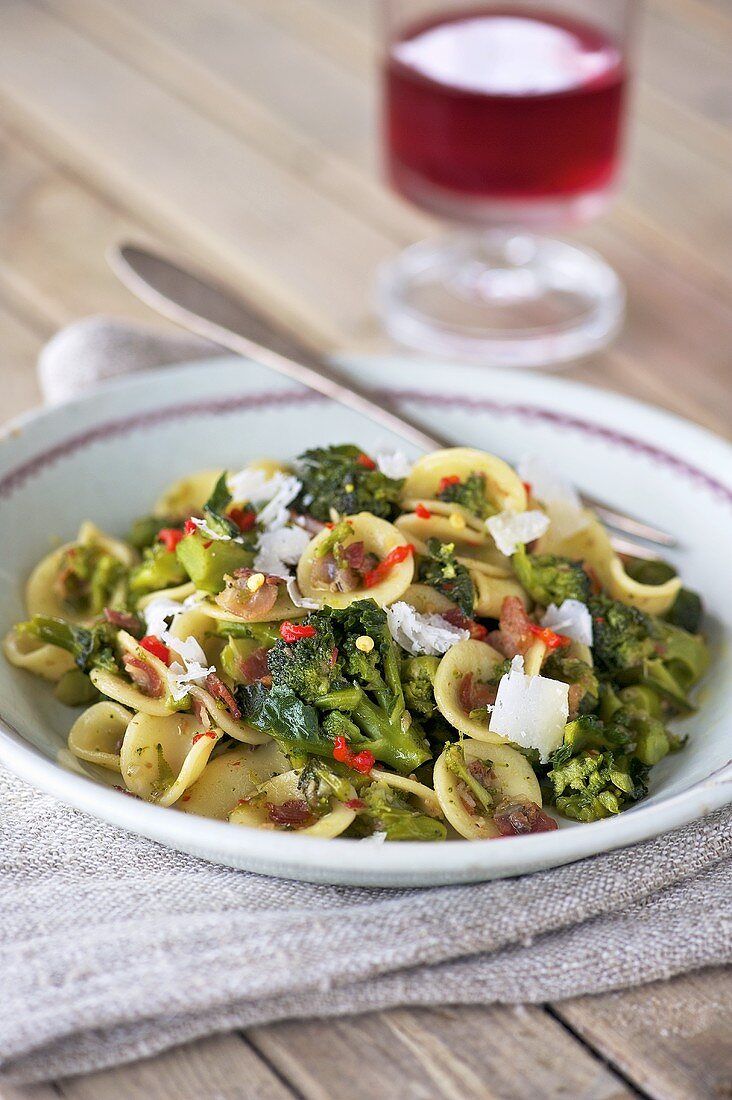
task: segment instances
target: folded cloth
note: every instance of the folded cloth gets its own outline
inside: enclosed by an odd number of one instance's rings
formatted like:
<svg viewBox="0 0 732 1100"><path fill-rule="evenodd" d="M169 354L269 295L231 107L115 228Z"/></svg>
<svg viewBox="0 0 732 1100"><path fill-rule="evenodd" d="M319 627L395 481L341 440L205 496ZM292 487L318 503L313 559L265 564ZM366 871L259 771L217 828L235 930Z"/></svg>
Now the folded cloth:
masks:
<svg viewBox="0 0 732 1100"><path fill-rule="evenodd" d="M725 809L655 840L549 871L497 882L435 889L386 890L331 887L281 881L215 866L128 834L64 806L0 770L0 975L0 1079L10 1082L28 1082L81 1073L146 1056L197 1037L281 1019L353 1013L397 1005L534 1003L617 989L732 960L732 811ZM87 366L75 376L83 388L91 384L96 353L104 355L104 374L117 373L126 355L147 367L176 359L169 337L131 327L97 320L56 338L43 355L44 393L57 395L80 359Z"/></svg>

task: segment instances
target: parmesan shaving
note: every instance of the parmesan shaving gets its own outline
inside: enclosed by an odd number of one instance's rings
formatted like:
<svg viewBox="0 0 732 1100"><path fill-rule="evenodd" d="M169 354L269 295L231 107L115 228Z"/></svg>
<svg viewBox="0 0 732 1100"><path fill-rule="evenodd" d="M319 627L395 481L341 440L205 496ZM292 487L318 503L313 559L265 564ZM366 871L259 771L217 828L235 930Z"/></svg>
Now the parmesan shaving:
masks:
<svg viewBox="0 0 732 1100"><path fill-rule="evenodd" d="M530 542L542 536L548 528L550 523L549 517L537 510L521 512L504 511L490 517L486 521L486 526L500 552L507 556L512 555L519 544Z"/></svg>
<svg viewBox="0 0 732 1100"><path fill-rule="evenodd" d="M565 599L561 605L550 604L541 620L541 625L549 628L587 646L593 646L593 635L592 618L588 609L582 602L574 599Z"/></svg>
<svg viewBox="0 0 732 1100"><path fill-rule="evenodd" d="M382 450L374 454L374 459L380 472L386 476L393 479L403 479L409 476L412 468L412 464L404 453L397 451Z"/></svg>
<svg viewBox="0 0 732 1100"><path fill-rule="evenodd" d="M470 635L469 631L454 626L437 614L422 614L406 602L400 601L386 608L387 619L390 632L397 644L414 656L423 655L440 656L458 642L469 639Z"/></svg>
<svg viewBox="0 0 732 1100"><path fill-rule="evenodd" d="M295 476L276 472L269 477L261 470L246 467L238 473L229 476L227 484L233 499L238 502L252 504L257 511L257 523L266 530L275 530L283 527L290 521L289 506L302 489L302 483Z"/></svg>
<svg viewBox="0 0 732 1100"><path fill-rule="evenodd" d="M263 532L259 537L254 562L254 568L264 573L288 579L293 575L290 566L296 564L311 540L311 535L300 526L293 525Z"/></svg>
<svg viewBox="0 0 732 1100"><path fill-rule="evenodd" d="M318 602L309 598L303 596L294 577L287 578L287 589L288 595L293 604L297 607L309 609L316 609L320 606Z"/></svg>
<svg viewBox="0 0 732 1100"><path fill-rule="evenodd" d="M541 761L546 762L550 754L563 743L564 730L569 714L569 685L545 677L525 675L523 657L515 656L512 662L510 671L501 678L494 707L490 719L489 730L504 737L509 741L521 747L539 750Z"/></svg>

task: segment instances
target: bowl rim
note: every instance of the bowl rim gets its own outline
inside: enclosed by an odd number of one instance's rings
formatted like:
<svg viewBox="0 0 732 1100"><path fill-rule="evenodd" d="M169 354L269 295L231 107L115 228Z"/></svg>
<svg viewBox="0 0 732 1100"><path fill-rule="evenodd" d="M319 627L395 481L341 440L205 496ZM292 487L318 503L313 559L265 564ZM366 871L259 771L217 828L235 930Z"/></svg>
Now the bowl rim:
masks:
<svg viewBox="0 0 732 1100"><path fill-rule="evenodd" d="M358 851L358 872L350 880L368 885L393 877L405 885L428 872L444 882L461 882L484 878L487 870L499 874L522 873L522 863L547 867L592 856L654 837L708 814L732 801L732 760L684 790L650 804L643 803L615 817L577 827L513 838L511 845L479 845L467 840L452 840L446 846L413 842L385 845L344 838L329 839L258 830L234 829L226 822L181 813L137 800L83 775L68 770L32 746L4 716L0 702L0 760L16 774L48 794L103 821L187 851L216 852L226 859L252 866L285 867L290 878L300 864L305 878L309 867L317 866L320 878L333 874L335 882ZM598 397L610 407L652 417L658 426L667 428L668 438L677 438L680 430L691 442L703 442L732 461L732 446L720 436L680 417L632 398L565 379L511 371L493 371L492 377L503 377L533 390L549 389L570 396ZM0 442L23 436L49 419L54 422L75 410L85 411L101 395L151 386L161 381L161 369L134 372L108 381L90 393L56 406L29 410L5 424L0 432ZM693 466L686 459L624 432L615 432L584 416L567 416L573 426L612 438L613 442L665 456L692 476L701 477L712 492L719 493L732 505L732 489L701 463ZM176 374L183 378L230 365L230 356L207 360L195 360L165 368L165 380L174 391ZM386 371L396 356L350 358L353 371L381 364ZM271 389L278 402L290 395L320 400L319 395L304 394L290 383L287 389ZM388 386L391 393L418 400L420 392L434 403L435 391L403 390ZM4 455L0 457L0 485L12 474ZM164 406L165 411L191 404L181 397ZM475 404L487 408L492 400L477 398ZM492 402L510 410L510 402ZM475 377L474 368L461 368Z"/></svg>

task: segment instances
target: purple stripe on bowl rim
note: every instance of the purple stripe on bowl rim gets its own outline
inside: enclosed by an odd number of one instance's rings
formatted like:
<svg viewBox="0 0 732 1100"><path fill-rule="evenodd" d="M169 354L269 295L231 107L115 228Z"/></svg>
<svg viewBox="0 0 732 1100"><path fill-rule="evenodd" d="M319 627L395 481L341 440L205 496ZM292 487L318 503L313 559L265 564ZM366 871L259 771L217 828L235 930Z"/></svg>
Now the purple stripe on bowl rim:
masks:
<svg viewBox="0 0 732 1100"><path fill-rule="evenodd" d="M182 403L103 422L92 428L67 438L7 472L0 480L0 499L6 499L53 464L99 442L155 427L161 423L201 416L222 416L248 411L326 401L322 395L306 391L284 391L242 395ZM662 448L617 430L580 417L537 406L520 403L506 403L492 399L418 390L379 389L374 391L377 397L391 402L488 412L500 417L513 416L529 422L536 421L580 433L643 456L704 487L726 503L732 504L732 488L680 457Z"/></svg>

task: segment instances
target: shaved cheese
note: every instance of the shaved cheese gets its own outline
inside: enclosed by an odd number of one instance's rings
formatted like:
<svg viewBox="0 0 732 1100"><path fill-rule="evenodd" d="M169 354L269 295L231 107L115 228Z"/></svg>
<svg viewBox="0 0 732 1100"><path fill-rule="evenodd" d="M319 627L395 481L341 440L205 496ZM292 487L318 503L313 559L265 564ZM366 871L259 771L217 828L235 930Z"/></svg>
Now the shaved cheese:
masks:
<svg viewBox="0 0 732 1100"><path fill-rule="evenodd" d="M287 589L288 595L293 604L297 607L309 609L316 609L320 606L318 601L302 596L295 577L289 577L287 580Z"/></svg>
<svg viewBox="0 0 732 1100"><path fill-rule="evenodd" d="M393 479L402 479L408 477L412 468L412 464L409 460L406 455L399 451L392 451L385 450L374 453L374 459L380 472L386 476Z"/></svg>
<svg viewBox="0 0 732 1100"><path fill-rule="evenodd" d="M302 489L302 483L295 476L277 472L268 477L264 471L247 467L238 473L229 476L227 484L233 499L238 502L252 504L257 511L257 523L267 530L276 530L286 525L290 519L289 506Z"/></svg>
<svg viewBox="0 0 732 1100"><path fill-rule="evenodd" d="M258 547L254 562L254 568L264 573L288 579L293 573L289 566L296 564L311 540L311 535L300 526L292 525L262 532L258 540Z"/></svg>
<svg viewBox="0 0 732 1100"><path fill-rule="evenodd" d="M541 625L549 628L587 646L593 646L593 637L592 618L588 609L582 602L574 599L565 599L561 605L550 604L541 620Z"/></svg>
<svg viewBox="0 0 732 1100"><path fill-rule="evenodd" d="M504 737L509 741L523 748L532 748L539 751L542 762L546 761L551 753L563 743L564 729L569 713L568 695L569 685L545 677L525 675L523 657L517 655L512 662L510 671L500 679L495 703L489 725L489 730Z"/></svg>
<svg viewBox="0 0 732 1100"><path fill-rule="evenodd" d="M175 660L169 667L169 681L171 694L176 702L180 702L188 693L188 685L192 683L203 683L208 675L216 669L212 666L206 667L206 655L196 638L192 636L182 640L173 636L167 624L168 619L174 620L177 615L195 605L200 599L198 593L182 602L162 597L151 601L144 610L147 633L160 639L183 663Z"/></svg>
<svg viewBox="0 0 732 1100"><path fill-rule="evenodd" d="M530 542L544 534L549 527L550 519L541 511L529 511L521 512L505 511L486 519L486 527L493 538L498 549L504 554L508 556L514 553L519 544Z"/></svg>
<svg viewBox="0 0 732 1100"><path fill-rule="evenodd" d="M574 486L558 472L554 470L539 457L529 455L523 457L517 465L517 471L522 480L529 484L533 496L544 504L551 521L553 534L558 538L568 538L587 526L590 516L582 506L581 500Z"/></svg>
<svg viewBox="0 0 732 1100"><path fill-rule="evenodd" d="M163 597L159 597L149 602L143 611L146 627L146 633L161 638L167 627L167 620L182 611L184 606L181 602Z"/></svg>
<svg viewBox="0 0 732 1100"><path fill-rule="evenodd" d="M409 604L401 601L386 608L387 619L390 632L394 640L411 655L441 655L458 642L469 639L470 632L454 626L437 614L422 614Z"/></svg>
<svg viewBox="0 0 732 1100"><path fill-rule="evenodd" d="M182 701L188 693L188 689L191 684L202 686L205 682L208 675L216 671L214 666L206 667L198 660L185 661L185 665L173 661L169 668L169 683L171 694L176 702ZM192 637L186 641L196 641Z"/></svg>
<svg viewBox="0 0 732 1100"><path fill-rule="evenodd" d="M375 843L379 844L385 842L387 839L387 832L376 831L369 835L360 839L361 842Z"/></svg>

